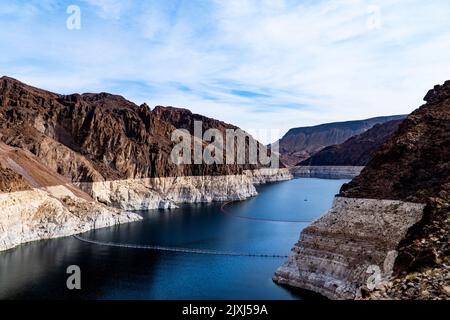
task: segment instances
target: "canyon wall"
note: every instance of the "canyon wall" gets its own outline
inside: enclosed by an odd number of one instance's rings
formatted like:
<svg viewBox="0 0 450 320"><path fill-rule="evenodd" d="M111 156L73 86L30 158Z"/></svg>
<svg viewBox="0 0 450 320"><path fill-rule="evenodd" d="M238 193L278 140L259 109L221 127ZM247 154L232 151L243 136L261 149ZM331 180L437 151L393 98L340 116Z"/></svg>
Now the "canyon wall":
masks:
<svg viewBox="0 0 450 320"><path fill-rule="evenodd" d="M250 170L245 170L244 175L250 179L252 183L256 185L289 180L294 178L293 174L291 173L289 169L285 168L260 168L262 169Z"/></svg>
<svg viewBox="0 0 450 320"><path fill-rule="evenodd" d="M332 207L326 215L303 230L299 241L294 247L288 260L274 275L274 280L280 284L314 291L333 299L444 299L449 296L448 283L450 217L450 80L436 87L428 92L424 99L426 103L411 114L399 125L398 129L377 151L358 176L343 186ZM379 278L369 277L376 275L379 270Z"/></svg>
<svg viewBox="0 0 450 320"><path fill-rule="evenodd" d="M1 77L0 85L0 251L28 241L64 236L114 224L140 220L139 216L125 211L174 208L179 204L218 201L241 200L257 195L255 184L286 180L293 177L287 169L272 169L246 161L242 164L174 164L169 155L178 142L172 141L172 133L177 129L186 129L189 138L194 139L194 121L201 121L203 131L214 128L224 134L228 129L239 130L234 126L221 121L194 114L186 109L167 107L156 107L153 111L145 103L139 106L120 96L106 93L61 95L30 86L8 77ZM270 154L270 150L240 129L247 150L250 143L254 143ZM209 144L205 141L200 141L202 148ZM237 147L237 139L230 144Z"/></svg>
<svg viewBox="0 0 450 320"><path fill-rule="evenodd" d="M127 210L167 209L176 208L179 203L196 203L243 200L258 195L254 185L293 179L288 169L259 169L257 170L247 170L241 175L207 176L190 176L119 180L88 183L78 183L79 187L97 201L106 205Z"/></svg>
<svg viewBox="0 0 450 320"><path fill-rule="evenodd" d="M0 206L1 210L0 219L0 251L9 249L21 244L33 241L67 236L113 225L137 221L143 219L138 214L127 212L104 206L98 203L80 198L74 195L70 190L63 186L59 186L43 190L37 189L25 191L19 191L7 193L0 193Z"/></svg>
<svg viewBox="0 0 450 320"><path fill-rule="evenodd" d="M352 137L341 144L329 146L319 151L306 160L303 161L297 165L304 166L366 166L380 146L395 133L403 119L400 120L393 120L381 124L377 124L370 129L358 135Z"/></svg>
<svg viewBox="0 0 450 320"><path fill-rule="evenodd" d="M358 289L366 284L368 279L372 274L369 267L381 269L381 278L386 279L390 277L393 271L394 263L398 253L396 249L401 240L405 237L409 228L421 219L425 205L421 204L398 201L336 197L330 210L321 218L303 230L300 240L294 247L286 263L276 271L274 278L276 282L317 292L331 299L355 299L359 294Z"/></svg>
<svg viewBox="0 0 450 320"><path fill-rule="evenodd" d="M351 179L359 175L364 167L362 166L297 166L290 168L290 170L294 177L307 178L337 179Z"/></svg>
<svg viewBox="0 0 450 320"><path fill-rule="evenodd" d="M289 130L279 141L280 151L280 157L283 163L290 166L295 166L315 153L328 146L339 144L356 135L360 134L373 127L374 125L384 123L393 120L400 120L406 117L402 115L394 116L378 117L364 120L360 120L341 122L323 124L315 126L294 128Z"/></svg>
<svg viewBox="0 0 450 320"><path fill-rule="evenodd" d="M89 194L97 201L106 205L127 210L136 210L165 209L176 208L179 203L195 203L219 201L242 200L257 195L256 190L250 179L243 175L228 175L226 176L199 176L167 177L140 179L135 179L85 183L80 183L80 188Z"/></svg>

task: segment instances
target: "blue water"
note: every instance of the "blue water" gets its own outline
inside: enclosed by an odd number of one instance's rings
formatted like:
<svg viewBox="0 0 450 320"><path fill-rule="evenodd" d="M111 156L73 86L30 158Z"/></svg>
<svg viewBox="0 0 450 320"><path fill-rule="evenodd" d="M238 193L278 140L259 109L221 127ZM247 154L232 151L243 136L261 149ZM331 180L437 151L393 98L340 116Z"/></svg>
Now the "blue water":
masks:
<svg viewBox="0 0 450 320"><path fill-rule="evenodd" d="M107 247L83 243L71 237L31 243L0 254L0 299L30 298L85 299L301 299L301 296L273 283L271 278L275 270L283 263L283 259L275 258L215 256ZM331 205L333 197L345 180L298 179L290 181L266 185L258 188L259 196L243 202L226 205L227 215L220 210L222 204L189 205L170 211L143 212L144 221L88 232L83 237L96 240L144 245L155 244L159 245L229 251L287 255L299 236L300 231L309 223L296 223L250 220L241 217L283 220L313 220L321 216ZM66 287L66 268L70 265L79 265L82 273L82 290L69 291Z"/></svg>

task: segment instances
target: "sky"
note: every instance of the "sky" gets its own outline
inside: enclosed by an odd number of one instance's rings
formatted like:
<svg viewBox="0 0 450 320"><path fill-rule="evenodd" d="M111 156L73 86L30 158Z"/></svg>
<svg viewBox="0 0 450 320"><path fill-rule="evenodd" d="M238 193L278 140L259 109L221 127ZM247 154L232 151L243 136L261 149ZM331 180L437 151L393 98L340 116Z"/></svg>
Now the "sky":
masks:
<svg viewBox="0 0 450 320"><path fill-rule="evenodd" d="M234 124L257 135L264 142L271 142L291 128L328 122L361 119L376 116L409 113L422 104L426 91L450 78L450 2L446 0L375 0L371 1L355 0L160 0L80 0L58 1L0 0L0 74L14 77L31 85L64 94L79 92L107 92L119 94L138 104L184 107L198 113ZM271 130L272 134L262 134L266 130Z"/></svg>

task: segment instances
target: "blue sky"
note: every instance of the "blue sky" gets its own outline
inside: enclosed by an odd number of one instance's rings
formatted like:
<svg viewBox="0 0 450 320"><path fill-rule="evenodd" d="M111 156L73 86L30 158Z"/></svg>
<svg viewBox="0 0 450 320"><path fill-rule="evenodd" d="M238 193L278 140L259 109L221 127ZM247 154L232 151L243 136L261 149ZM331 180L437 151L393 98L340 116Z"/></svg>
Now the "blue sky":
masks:
<svg viewBox="0 0 450 320"><path fill-rule="evenodd" d="M335 1L291 0L165 0L129 1L125 0L13 1L0 0L0 74L14 77L33 85L61 93L105 91L120 94L137 103L145 102L150 105L170 105L182 107L235 124L247 130L269 128L283 133L291 127L409 112L422 104L422 99L429 88L450 78L450 2L446 0L382 0L378 1L346 0ZM66 26L68 5L77 5L81 10L81 29L69 30ZM275 137L260 137L267 142Z"/></svg>

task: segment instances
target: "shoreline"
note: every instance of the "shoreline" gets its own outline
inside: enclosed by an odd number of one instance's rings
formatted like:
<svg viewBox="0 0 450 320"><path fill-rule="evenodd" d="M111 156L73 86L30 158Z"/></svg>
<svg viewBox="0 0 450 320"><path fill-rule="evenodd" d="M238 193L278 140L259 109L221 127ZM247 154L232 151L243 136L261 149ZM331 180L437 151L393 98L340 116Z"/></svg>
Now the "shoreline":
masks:
<svg viewBox="0 0 450 320"><path fill-rule="evenodd" d="M365 166L296 166L288 169L295 178L309 178L332 179L352 179L360 174L364 167Z"/></svg>
<svg viewBox="0 0 450 320"><path fill-rule="evenodd" d="M285 181L293 178L287 169L264 169L245 172L241 175L223 176L174 177L166 178L136 179L117 181L111 181L86 184L78 184L79 188L93 199L85 199L73 192L73 185L64 185L7 193L0 193L0 207L3 213L0 217L0 227L3 231L0 235L0 252L8 250L25 243L63 237L83 233L87 231L137 221L143 219L135 211L176 208L178 204L219 202L248 199L257 195L255 185L264 184L270 182Z"/></svg>

